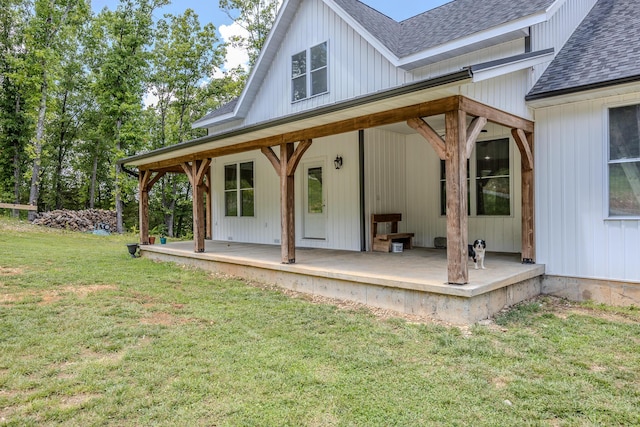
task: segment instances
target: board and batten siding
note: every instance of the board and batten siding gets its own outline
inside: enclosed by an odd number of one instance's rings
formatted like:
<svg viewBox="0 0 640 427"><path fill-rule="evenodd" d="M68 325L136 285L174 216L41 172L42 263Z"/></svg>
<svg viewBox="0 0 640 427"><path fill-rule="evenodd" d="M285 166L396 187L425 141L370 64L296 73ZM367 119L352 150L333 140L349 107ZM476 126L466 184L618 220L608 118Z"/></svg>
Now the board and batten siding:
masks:
<svg viewBox="0 0 640 427"><path fill-rule="evenodd" d="M305 153L296 172L295 180L296 232L296 246L342 249L349 250L360 250L360 225L358 147L358 135L354 132L345 135L317 139ZM281 237L281 227L279 179L272 165L259 150L245 153L215 158L211 165L214 193L212 200L212 226L213 240L268 244L279 244ZM303 164L310 161L319 161L324 163L324 183L327 187L327 238L323 240L313 240L303 239L302 224ZM255 217L226 217L224 206L224 165L249 161L254 161ZM333 161L339 153L345 161L341 170L334 170ZM279 156L279 147L274 147L275 153Z"/></svg>
<svg viewBox="0 0 640 427"><path fill-rule="evenodd" d="M533 116L531 111L525 103L524 98L528 91L528 87L527 82L531 73L531 69L525 69L475 83L466 84L460 87L460 94L468 97L500 110L531 120Z"/></svg>
<svg viewBox="0 0 640 427"><path fill-rule="evenodd" d="M368 219L372 213L402 213L403 219L399 226L399 231L415 233L414 244L421 247L434 247L434 237L446 237L446 217L440 214L440 161L430 145L421 136L414 134L409 135L377 129L365 130L365 211ZM469 217L468 235L471 241L480 238L488 241L490 251L503 252L521 252L521 205L520 188L521 184L520 156L514 142L510 140L511 163L510 163L512 204L511 215L498 217L473 215ZM503 134L493 134L489 139L509 138L509 133L506 129ZM367 223L367 237L371 226ZM370 237L367 241L370 248Z"/></svg>
<svg viewBox="0 0 640 427"><path fill-rule="evenodd" d="M608 198L608 108L640 103L640 97L637 93L569 103L562 105L536 109L535 159L536 163L536 230L537 262L546 264L546 274L586 278L640 282L640 264L638 260L640 235L640 220L609 219L607 210Z"/></svg>
<svg viewBox="0 0 640 427"><path fill-rule="evenodd" d="M261 85L261 90L254 101L243 125L252 124L338 102L404 84L410 79L408 73L395 67L388 61L321 0L308 0L301 3L285 38L280 46L268 73ZM295 54L325 41L328 42L328 93L291 103L291 57Z"/></svg>

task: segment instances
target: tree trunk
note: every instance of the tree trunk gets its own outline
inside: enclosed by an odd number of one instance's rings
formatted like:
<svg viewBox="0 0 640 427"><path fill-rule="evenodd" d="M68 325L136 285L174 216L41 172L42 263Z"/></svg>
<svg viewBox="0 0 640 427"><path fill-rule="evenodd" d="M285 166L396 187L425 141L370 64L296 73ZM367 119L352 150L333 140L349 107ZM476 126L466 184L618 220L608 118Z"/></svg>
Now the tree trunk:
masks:
<svg viewBox="0 0 640 427"><path fill-rule="evenodd" d="M90 196L89 205L91 209L94 209L95 205L95 190L97 177L98 157L97 152L94 156L93 160L93 164L91 177L90 188Z"/></svg>
<svg viewBox="0 0 640 427"><path fill-rule="evenodd" d="M48 87L47 78L47 72L44 70L42 77L41 95L38 114L38 118L36 131L35 148L35 157L33 163L30 194L29 199L29 204L33 205L37 205L39 196L39 184L42 148L44 136L44 130L47 101L47 91ZM37 213L33 211L29 211L28 218L32 222L36 217Z"/></svg>
<svg viewBox="0 0 640 427"><path fill-rule="evenodd" d="M116 174L115 179L115 201L117 228L117 232L122 234L123 230L123 209L120 191L120 185L119 181L122 170L122 166L116 162L115 171ZM116 133L117 147L118 153L121 149L120 131L122 124L121 118L118 118L116 126Z"/></svg>
<svg viewBox="0 0 640 427"><path fill-rule="evenodd" d="M13 161L14 167L14 204L20 204L20 192L21 170L20 145L19 138L16 137L14 141L14 146L15 148ZM16 103L15 112L17 117L20 111L20 97L16 95ZM19 210L12 210L13 217L19 217Z"/></svg>
<svg viewBox="0 0 640 427"><path fill-rule="evenodd" d="M168 230L168 235L171 237L175 237L174 232L174 226L176 210L177 188L177 181L174 179L172 179L172 185L173 189L172 193L172 197L169 204L169 212L170 212L167 224Z"/></svg>

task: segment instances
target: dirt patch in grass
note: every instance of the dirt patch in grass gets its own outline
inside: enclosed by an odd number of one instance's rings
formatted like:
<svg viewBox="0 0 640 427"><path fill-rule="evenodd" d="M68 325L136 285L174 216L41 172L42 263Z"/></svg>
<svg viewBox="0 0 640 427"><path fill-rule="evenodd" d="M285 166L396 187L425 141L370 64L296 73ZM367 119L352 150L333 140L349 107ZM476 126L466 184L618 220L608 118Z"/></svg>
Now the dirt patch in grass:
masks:
<svg viewBox="0 0 640 427"><path fill-rule="evenodd" d="M23 274L23 270L20 268L12 268L4 267L0 266L0 276L13 276Z"/></svg>
<svg viewBox="0 0 640 427"><path fill-rule="evenodd" d="M77 295L81 298L86 298L89 294L99 292L110 290L116 290L119 288L115 285L72 285L61 288L61 291Z"/></svg>
<svg viewBox="0 0 640 427"><path fill-rule="evenodd" d="M154 325L169 326L174 325L179 323L178 319L168 313L164 312L155 312L150 314L150 315L146 317L141 319L140 323L147 325Z"/></svg>
<svg viewBox="0 0 640 427"><path fill-rule="evenodd" d="M101 397L99 394L81 393L83 394L79 394L71 396L65 396L61 399L60 406L63 409L67 409L75 407L79 407L82 406L91 400Z"/></svg>
<svg viewBox="0 0 640 427"><path fill-rule="evenodd" d="M10 294L0 294L0 304L9 304L21 302L26 298L33 297L39 298L42 300L37 305L44 306L49 305L62 300L65 294L74 294L81 298L86 298L89 294L109 290L119 289L114 285L88 285L84 286L80 285L71 285L60 288L44 290L21 292Z"/></svg>

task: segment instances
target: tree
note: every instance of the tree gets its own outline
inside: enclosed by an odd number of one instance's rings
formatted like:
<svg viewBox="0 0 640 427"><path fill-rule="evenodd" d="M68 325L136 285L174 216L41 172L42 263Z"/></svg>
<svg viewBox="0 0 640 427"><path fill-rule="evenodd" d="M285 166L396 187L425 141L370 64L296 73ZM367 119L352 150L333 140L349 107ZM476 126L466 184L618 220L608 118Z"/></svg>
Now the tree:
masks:
<svg viewBox="0 0 640 427"><path fill-rule="evenodd" d="M155 126L154 141L151 148L158 148L177 143L203 134L201 130L192 130L190 125L193 120L193 108L199 100L198 95L201 86L222 64L224 48L219 46L214 26L210 24L201 27L197 16L192 9L187 9L183 15L176 16L168 15L157 23L157 34L152 57L153 71L151 77L151 90L158 100L155 110L158 120ZM187 187L187 181L171 176L164 176L160 182L161 206L164 213L164 223L170 236L174 236L174 222L176 207L176 200Z"/></svg>
<svg viewBox="0 0 640 427"><path fill-rule="evenodd" d="M234 37L231 42L234 47L246 49L249 55L250 66L254 65L258 57L266 39L277 16L278 10L282 2L281 0L219 0L219 7L225 14L248 33L244 36L239 35Z"/></svg>
<svg viewBox="0 0 640 427"><path fill-rule="evenodd" d="M33 133L33 127L28 103L34 90L34 86L25 72L26 68L25 31L30 11L27 3L20 0L0 0L2 12L0 16L0 200L12 200L16 203L21 203L21 193L23 182L23 175L27 162L26 148Z"/></svg>
<svg viewBox="0 0 640 427"><path fill-rule="evenodd" d="M114 161L133 151L143 143L144 137L136 126L140 124L140 119L149 63L149 53L148 48L153 42L153 11L157 8L168 4L168 0L122 0L115 12L104 10L97 17L91 44L95 47L94 70L96 77L94 88L94 94L101 110L101 129L106 139L113 141L115 193L114 197L117 219L117 232L123 232L123 197L128 189L131 194L136 184L127 183L122 176L122 166Z"/></svg>
<svg viewBox="0 0 640 427"><path fill-rule="evenodd" d="M39 95L37 119L33 150L34 154L29 202L37 205L39 196L39 185L42 149L45 137L45 123L50 86L52 77L56 71L56 64L60 61L61 52L65 45L65 41L69 31L73 31L84 19L88 12L88 5L82 0L35 0L34 7L34 14L29 23L27 30L26 44L29 61L29 69L38 83L39 89ZM28 212L31 220L35 218L35 212Z"/></svg>

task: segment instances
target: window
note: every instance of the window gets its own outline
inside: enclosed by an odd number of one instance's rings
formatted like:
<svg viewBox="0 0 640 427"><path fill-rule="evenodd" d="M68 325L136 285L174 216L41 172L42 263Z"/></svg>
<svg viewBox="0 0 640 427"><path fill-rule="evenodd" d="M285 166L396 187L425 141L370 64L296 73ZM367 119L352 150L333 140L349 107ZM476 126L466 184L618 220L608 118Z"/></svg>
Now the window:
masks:
<svg viewBox="0 0 640 427"><path fill-rule="evenodd" d="M476 215L510 215L510 176L509 143L508 139L496 140L476 143Z"/></svg>
<svg viewBox="0 0 640 427"><path fill-rule="evenodd" d="M245 162L243 163L225 165L224 169L225 179L225 216L231 216L254 217L254 166L253 162Z"/></svg>
<svg viewBox="0 0 640 427"><path fill-rule="evenodd" d="M292 56L291 65L292 93L292 102L298 101L307 98L328 92L327 45L327 41L319 44Z"/></svg>
<svg viewBox="0 0 640 427"><path fill-rule="evenodd" d="M640 105L634 105L609 109L609 216L613 217L640 216Z"/></svg>
<svg viewBox="0 0 640 427"><path fill-rule="evenodd" d="M510 156L510 146L508 138L496 140L477 142L474 155L467 163L468 214L474 213L479 216L507 216L511 214ZM445 162L441 160L441 214L446 215L446 185ZM476 201L472 207L472 200Z"/></svg>

